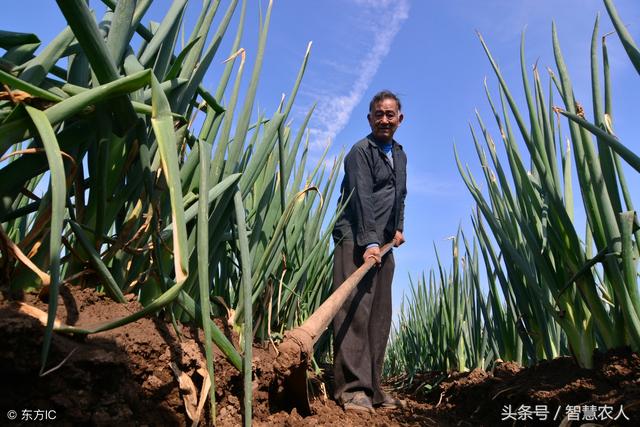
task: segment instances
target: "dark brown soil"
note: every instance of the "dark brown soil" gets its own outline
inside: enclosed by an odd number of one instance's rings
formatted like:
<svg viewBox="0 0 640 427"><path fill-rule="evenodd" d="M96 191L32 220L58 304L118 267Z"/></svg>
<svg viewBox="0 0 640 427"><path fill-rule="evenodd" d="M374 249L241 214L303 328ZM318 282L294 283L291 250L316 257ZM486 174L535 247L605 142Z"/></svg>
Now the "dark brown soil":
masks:
<svg viewBox="0 0 640 427"><path fill-rule="evenodd" d="M525 369L512 362L498 364L491 373L477 370L471 372L454 374L442 382L426 399L426 403L436 403L435 413L449 421L464 425L494 425L505 423L521 425L538 425L542 424L557 425L564 419L575 421L574 426L589 422L599 425L640 425L640 356L626 348L602 354L596 353L594 370L580 369L571 357L563 357L541 363Z"/></svg>
<svg viewBox="0 0 640 427"><path fill-rule="evenodd" d="M204 361L201 334L185 326L180 327L179 337L170 322L154 318L146 318L117 329L84 337L54 334L47 369L62 365L45 376L39 376L43 328L39 321L18 311L18 303L0 296L0 425L35 425L39 423L21 421L25 411L56 410L56 425L151 425L155 426L192 425L186 409L185 396L190 388L178 383L177 375L190 378L197 398L202 395ZM269 384L273 376L274 348L254 348L254 384L253 423L257 426L358 426L539 425L540 419L528 417L522 406L546 405L549 420L553 420L557 408L561 408L560 415L549 425L558 425L564 416L567 405L596 406L600 409L607 405L613 408L612 417L617 416L621 405L632 426L640 424L640 356L626 349L597 356L595 370L580 370L570 358L562 358L525 369L511 363L500 364L492 372L476 371L451 375L430 390L428 386L444 376L435 372L417 379L399 395L408 403L406 408L394 411L377 410L375 414L346 413L320 389L319 396L312 404L314 415L302 418L296 411L284 411L269 399ZM117 304L90 289L64 288L57 317L64 323L86 327L121 317L141 309L138 303ZM242 379L240 373L216 350L215 379L218 426L241 426ZM24 302L45 311L47 306L34 295L25 295ZM200 418L201 425L212 424L207 403ZM623 416L618 421L606 420L590 421L605 425L622 425ZM11 410L17 411L17 420L9 421L6 415ZM515 420L504 420L509 404ZM587 422L584 415L574 426Z"/></svg>

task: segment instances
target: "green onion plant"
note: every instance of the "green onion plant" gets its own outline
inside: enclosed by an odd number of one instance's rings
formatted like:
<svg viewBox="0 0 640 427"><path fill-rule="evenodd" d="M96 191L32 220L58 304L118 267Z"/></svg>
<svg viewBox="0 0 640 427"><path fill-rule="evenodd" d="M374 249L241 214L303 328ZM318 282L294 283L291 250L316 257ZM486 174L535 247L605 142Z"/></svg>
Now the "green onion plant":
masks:
<svg viewBox="0 0 640 427"><path fill-rule="evenodd" d="M35 34L0 31L0 82L5 95L0 101L0 261L1 275L13 292L35 290L47 297L50 305L41 362L44 371L53 332L87 334L114 328L148 315L160 315L173 322L195 322L204 328L207 343L214 342L234 365L248 375L246 395L251 402L251 343L268 340L301 322L323 299L330 290L330 231L333 219L326 202L334 191L340 158L327 169L324 156L314 163L310 162L307 126L313 110L294 128L290 115L310 54L310 43L286 101L270 113L255 108L272 10L272 1L261 16L256 52L247 52L241 47L245 34L247 0L203 1L194 27L185 39L184 19L188 6L186 0L171 1L161 22L148 25L143 22L152 0L102 0L108 11L98 20L83 0L59 0L57 4L69 25L45 47ZM89 329L78 326L54 327L59 288L68 285L91 286L120 302L132 294L145 306L140 312ZM222 315L242 334L244 358L210 319ZM213 67L221 74L216 87L206 87L202 80ZM213 354L207 344L207 368L213 381ZM250 404L245 404L245 423L251 423ZM226 54L219 51L226 37L231 50ZM210 397L213 415L215 390L212 386Z"/></svg>

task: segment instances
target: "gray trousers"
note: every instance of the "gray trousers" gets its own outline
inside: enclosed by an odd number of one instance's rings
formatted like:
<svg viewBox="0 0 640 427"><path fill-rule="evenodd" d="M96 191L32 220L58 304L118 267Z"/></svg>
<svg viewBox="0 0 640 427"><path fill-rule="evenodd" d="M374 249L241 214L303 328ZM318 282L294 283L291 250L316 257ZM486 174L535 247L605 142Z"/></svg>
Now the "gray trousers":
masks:
<svg viewBox="0 0 640 427"><path fill-rule="evenodd" d="M346 402L355 391L363 391L371 398L374 405L384 402L384 394L381 388L381 377L385 352L390 330L392 312L391 287L395 264L393 255L390 251L382 260L381 266L372 268L359 284L333 320L334 354L334 398L340 402ZM363 263L362 256L365 248L354 246L354 241L343 241L336 246L334 254L333 285L334 290Z"/></svg>

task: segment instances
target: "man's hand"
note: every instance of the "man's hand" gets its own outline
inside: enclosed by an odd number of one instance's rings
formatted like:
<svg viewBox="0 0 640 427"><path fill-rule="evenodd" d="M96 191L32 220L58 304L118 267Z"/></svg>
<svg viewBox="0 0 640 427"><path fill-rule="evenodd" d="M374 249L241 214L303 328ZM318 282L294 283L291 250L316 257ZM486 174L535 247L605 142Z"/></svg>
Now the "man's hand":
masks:
<svg viewBox="0 0 640 427"><path fill-rule="evenodd" d="M380 248L378 246L374 246L365 250L363 257L363 261L366 262L370 258L374 258L376 266L377 264L378 266L381 262Z"/></svg>
<svg viewBox="0 0 640 427"><path fill-rule="evenodd" d="M398 247L404 243L405 243L405 239L402 231L396 230L394 238L393 237L394 243L394 247Z"/></svg>

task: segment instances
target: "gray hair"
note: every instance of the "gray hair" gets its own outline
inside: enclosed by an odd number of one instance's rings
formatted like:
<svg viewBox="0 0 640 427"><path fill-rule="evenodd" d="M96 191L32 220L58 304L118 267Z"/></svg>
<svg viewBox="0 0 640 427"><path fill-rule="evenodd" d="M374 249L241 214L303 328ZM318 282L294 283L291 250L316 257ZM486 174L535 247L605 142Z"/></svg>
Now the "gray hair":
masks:
<svg viewBox="0 0 640 427"><path fill-rule="evenodd" d="M376 104L381 101L385 99L392 99L396 101L399 111L401 111L401 102L398 96L394 93L388 90L382 90L374 95L370 102L369 107L369 112L371 112Z"/></svg>

